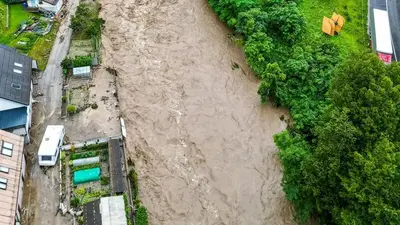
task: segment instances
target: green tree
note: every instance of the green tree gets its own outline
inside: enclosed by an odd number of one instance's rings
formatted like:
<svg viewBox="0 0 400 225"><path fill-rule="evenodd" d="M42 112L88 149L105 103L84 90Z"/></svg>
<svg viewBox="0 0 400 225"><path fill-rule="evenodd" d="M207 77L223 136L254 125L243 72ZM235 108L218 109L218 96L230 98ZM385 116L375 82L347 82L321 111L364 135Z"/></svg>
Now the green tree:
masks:
<svg viewBox="0 0 400 225"><path fill-rule="evenodd" d="M268 37L265 33L258 32L250 36L249 40L245 43L245 52L248 64L256 74L260 78L265 71L267 64L272 61L270 57L271 56L271 52L273 48L272 39Z"/></svg>
<svg viewBox="0 0 400 225"><path fill-rule="evenodd" d="M291 2L289 3L281 4L277 4L274 6L269 8L268 11L269 19L268 23L271 31L275 32L278 36L280 38L290 44L294 44L302 35L304 23L304 19L297 7L296 3Z"/></svg>
<svg viewBox="0 0 400 225"><path fill-rule="evenodd" d="M317 147L313 151L312 159L302 172L315 199L315 208L323 224L399 224L400 194L399 147L391 140L396 140L399 121L399 116L397 108L400 102L398 86L394 85L387 73L394 67L386 68L380 60L373 54L353 55L350 60L343 65L334 78L329 95L332 100L332 105L326 112L315 130Z"/></svg>
<svg viewBox="0 0 400 225"><path fill-rule="evenodd" d="M304 177L304 168L310 159L311 155L310 147L302 137L298 135L290 135L288 131L285 131L274 136L275 143L280 148L279 156L284 169L283 173L282 184L283 189L286 194L286 198L294 204L296 211L295 218L301 222L306 222L314 210L314 205L312 201L311 194L308 190L307 181Z"/></svg>
<svg viewBox="0 0 400 225"><path fill-rule="evenodd" d="M219 16L220 19L225 22L231 27L235 27L239 13L244 12L253 8L257 5L258 5L258 0L208 0L209 3Z"/></svg>
<svg viewBox="0 0 400 225"><path fill-rule="evenodd" d="M261 102L263 103L267 102L269 96L274 98L274 102L276 102L278 98L279 88L279 83L284 81L286 77L284 73L282 71L277 63L272 63L274 64L268 64L266 70L266 72L262 74L262 81L259 87L258 92L261 98Z"/></svg>
<svg viewBox="0 0 400 225"><path fill-rule="evenodd" d="M259 8L254 8L247 11L239 13L238 17L238 21L236 26L236 30L237 32L242 34L246 37L250 37L253 34L259 32L267 33L268 29L268 13L263 11Z"/></svg>

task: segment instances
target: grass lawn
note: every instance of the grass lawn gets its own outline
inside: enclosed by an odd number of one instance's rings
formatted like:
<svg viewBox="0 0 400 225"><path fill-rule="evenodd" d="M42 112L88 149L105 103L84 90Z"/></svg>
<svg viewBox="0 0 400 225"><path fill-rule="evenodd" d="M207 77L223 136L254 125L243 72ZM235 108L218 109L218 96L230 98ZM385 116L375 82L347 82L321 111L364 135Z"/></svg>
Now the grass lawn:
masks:
<svg viewBox="0 0 400 225"><path fill-rule="evenodd" d="M55 38L56 40L56 35L58 30L59 24L60 23L56 22L53 25L51 32L49 33L45 36L41 36L36 42L33 46L33 47L28 53L29 56L37 61L39 69L44 70L46 66Z"/></svg>
<svg viewBox="0 0 400 225"><path fill-rule="evenodd" d="M0 31L0 44L8 44L15 38L13 34L14 34L14 32L18 30L19 26L22 22L27 21L32 17L35 15L31 13L24 10L22 4L13 4L9 5L9 27L10 28L6 29L6 6L4 2L0 1L0 20L1 18L0 26L1 24Z"/></svg>
<svg viewBox="0 0 400 225"><path fill-rule="evenodd" d="M6 4L0 0L0 44L7 45L16 48L20 52L28 55L34 59L37 60L39 68L43 71L45 69L51 49L55 40L58 29L59 24L55 22L50 33L44 36L39 35L31 32L26 32L22 33L18 36L13 35L18 29L21 23L25 21L29 21L33 17L39 18L41 15L28 12L24 10L22 3L14 4L9 5L9 29L6 29Z"/></svg>
<svg viewBox="0 0 400 225"><path fill-rule="evenodd" d="M307 36L306 40L309 42L316 39L322 39L333 42L339 46L341 56L344 57L353 51L361 51L369 48L368 44L369 40L367 32L367 22L368 0L304 0L300 3L299 8L305 18L307 26L306 28ZM333 11L341 15L345 18L346 22L340 34L333 37L324 34L321 30L323 17L325 16L331 18Z"/></svg>

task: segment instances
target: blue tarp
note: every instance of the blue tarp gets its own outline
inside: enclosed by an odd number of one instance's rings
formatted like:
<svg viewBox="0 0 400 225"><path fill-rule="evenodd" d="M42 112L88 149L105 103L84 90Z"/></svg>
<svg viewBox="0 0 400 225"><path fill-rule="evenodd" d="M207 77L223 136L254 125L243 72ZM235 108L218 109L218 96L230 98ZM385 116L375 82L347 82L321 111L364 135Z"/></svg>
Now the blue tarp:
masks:
<svg viewBox="0 0 400 225"><path fill-rule="evenodd" d="M100 180L100 176L101 172L99 167L94 168L84 170L80 170L73 173L73 182L75 185L78 184L94 181L96 181Z"/></svg>
<svg viewBox="0 0 400 225"><path fill-rule="evenodd" d="M27 107L19 107L21 108L9 109L11 110L0 111L0 129L7 129L21 126L25 126L27 122Z"/></svg>

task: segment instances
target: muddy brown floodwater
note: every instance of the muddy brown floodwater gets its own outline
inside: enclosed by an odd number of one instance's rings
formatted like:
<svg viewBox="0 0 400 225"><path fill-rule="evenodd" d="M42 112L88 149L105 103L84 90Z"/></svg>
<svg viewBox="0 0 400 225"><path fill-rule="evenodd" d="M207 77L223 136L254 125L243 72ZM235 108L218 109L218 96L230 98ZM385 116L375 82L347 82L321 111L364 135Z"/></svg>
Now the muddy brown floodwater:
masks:
<svg viewBox="0 0 400 225"><path fill-rule="evenodd" d="M281 169L272 135L284 129L286 125L279 118L286 111L269 106L262 106L256 93L258 82L246 67L242 51L228 41L229 30L215 17L206 0L100 0L102 7L101 15L106 21L102 42L103 48L103 65L112 66L119 72L118 84L122 112L127 124L129 152L135 161L139 176L141 201L149 210L150 224L157 225L163 224L190 225L204 224L249 225L268 224L291 224L292 213L280 185ZM241 69L232 69L234 62L239 65Z"/></svg>

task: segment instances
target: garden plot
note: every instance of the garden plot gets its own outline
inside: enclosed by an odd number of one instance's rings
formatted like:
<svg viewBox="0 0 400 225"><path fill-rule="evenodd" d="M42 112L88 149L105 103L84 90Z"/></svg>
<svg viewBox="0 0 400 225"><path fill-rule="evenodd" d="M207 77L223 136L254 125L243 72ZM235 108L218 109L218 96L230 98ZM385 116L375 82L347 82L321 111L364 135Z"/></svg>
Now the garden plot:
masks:
<svg viewBox="0 0 400 225"><path fill-rule="evenodd" d="M72 79L72 78L68 80L68 92L62 100L67 101L66 97L71 97L71 101L67 102L68 105L72 105L77 104L76 109L87 104L88 108L73 115L66 117L64 125L71 141L83 141L99 137L110 136L117 136L121 135L120 123L119 119L120 113L117 96L117 88L115 79L115 75L110 74L104 67L94 68L92 80ZM85 85L85 89L77 88ZM72 90L72 94L68 93ZM90 87L87 90L86 87Z"/></svg>
<svg viewBox="0 0 400 225"><path fill-rule="evenodd" d="M78 112L83 111L87 108L90 107L89 99L90 95L89 86L85 85L83 85L78 87L70 89L68 94L69 100L69 106L74 106L75 110L72 110L75 112L71 112L69 111L67 106L68 113L74 113Z"/></svg>
<svg viewBox="0 0 400 225"><path fill-rule="evenodd" d="M94 55L94 53L95 53L93 40L89 39L87 40L73 40L71 41L71 45L69 51L68 57L69 57L73 58L77 56L81 56Z"/></svg>
<svg viewBox="0 0 400 225"><path fill-rule="evenodd" d="M108 147L108 143L102 143L104 144L90 145L81 149L77 149L69 154L70 185L72 186L70 197L70 208L81 208L82 205L100 198L100 197L109 196L111 192L109 182L109 172Z"/></svg>

